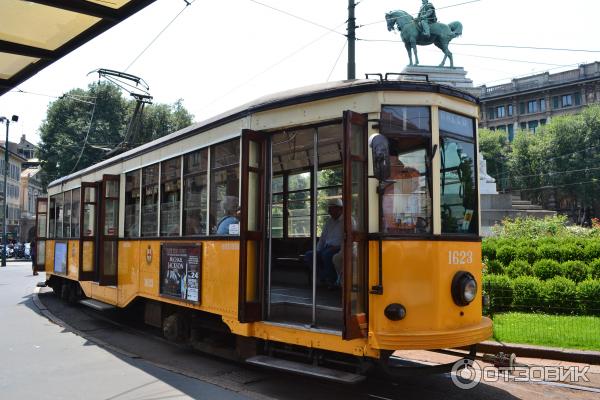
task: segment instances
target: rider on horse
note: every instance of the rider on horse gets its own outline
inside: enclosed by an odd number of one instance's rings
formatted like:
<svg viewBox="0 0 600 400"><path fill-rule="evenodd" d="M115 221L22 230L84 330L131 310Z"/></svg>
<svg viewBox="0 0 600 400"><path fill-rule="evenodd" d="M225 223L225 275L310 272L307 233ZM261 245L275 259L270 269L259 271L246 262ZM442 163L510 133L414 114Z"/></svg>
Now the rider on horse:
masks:
<svg viewBox="0 0 600 400"><path fill-rule="evenodd" d="M429 24L437 22L437 19L434 6L426 0L422 0L422 5L419 12L417 19L422 29L423 34L426 38L430 36L430 28Z"/></svg>

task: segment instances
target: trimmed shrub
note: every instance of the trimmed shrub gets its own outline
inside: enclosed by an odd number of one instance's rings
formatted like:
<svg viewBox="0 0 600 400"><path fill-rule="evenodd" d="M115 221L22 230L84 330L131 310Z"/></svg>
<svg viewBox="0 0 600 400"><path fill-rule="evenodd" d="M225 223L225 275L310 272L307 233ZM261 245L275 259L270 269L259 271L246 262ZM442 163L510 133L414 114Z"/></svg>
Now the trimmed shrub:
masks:
<svg viewBox="0 0 600 400"><path fill-rule="evenodd" d="M561 264L562 276L566 277L575 282L580 282L586 279L588 275L588 267L584 262L580 261L567 261Z"/></svg>
<svg viewBox="0 0 600 400"><path fill-rule="evenodd" d="M513 295L513 306L523 310L535 310L539 308L542 303L541 299L542 283L537 277L525 276L520 276L512 281Z"/></svg>
<svg viewBox="0 0 600 400"><path fill-rule="evenodd" d="M524 260L531 264L535 262L537 258L537 252L535 248L528 245L524 246L517 247L515 259Z"/></svg>
<svg viewBox="0 0 600 400"><path fill-rule="evenodd" d="M490 296L490 301L489 310L492 312L503 311L508 309L512 302L512 288L511 283L508 277L504 275L483 275L483 290Z"/></svg>
<svg viewBox="0 0 600 400"><path fill-rule="evenodd" d="M496 250L496 259L497 259L504 265L508 265L515 259L516 253L516 248L512 246L508 246L507 245L500 247Z"/></svg>
<svg viewBox="0 0 600 400"><path fill-rule="evenodd" d="M600 243L594 240L595 241L589 241L585 246L583 250L583 256L587 261L591 261L600 258Z"/></svg>
<svg viewBox="0 0 600 400"><path fill-rule="evenodd" d="M542 280L546 280L562 274L562 271L560 263L554 260L547 259L543 259L535 262L532 267L533 271L533 275Z"/></svg>
<svg viewBox="0 0 600 400"><path fill-rule="evenodd" d="M600 279L600 258L594 260L588 265L589 273L592 279Z"/></svg>
<svg viewBox="0 0 600 400"><path fill-rule="evenodd" d="M577 298L579 305L581 311L586 314L600 315L600 280L596 279L589 279L581 282L577 285Z"/></svg>
<svg viewBox="0 0 600 400"><path fill-rule="evenodd" d="M496 260L488 260L486 263L486 273L489 274L499 275L503 274L504 270L504 267L500 261Z"/></svg>
<svg viewBox="0 0 600 400"><path fill-rule="evenodd" d="M494 243L490 242L492 243L485 241L483 242L482 243L482 258L484 259L491 260L495 260L496 258L496 247Z"/></svg>
<svg viewBox="0 0 600 400"><path fill-rule="evenodd" d="M576 283L566 277L558 276L542 283L541 290L544 305L548 308L550 312L559 313L571 313L575 311L574 301L576 298Z"/></svg>
<svg viewBox="0 0 600 400"><path fill-rule="evenodd" d="M570 244L565 244L559 247L560 256L560 260L563 262L574 260L579 260L582 255L582 251L580 247L573 243L568 243Z"/></svg>
<svg viewBox="0 0 600 400"><path fill-rule="evenodd" d="M558 246L554 244L548 244L550 243L546 244L543 244L538 247L538 259L547 259L560 260L561 258L561 253Z"/></svg>
<svg viewBox="0 0 600 400"><path fill-rule="evenodd" d="M509 264L509 265L505 270L506 274L511 278L516 278L520 276L530 276L533 274L532 269L530 265L527 261L523 260L515 260Z"/></svg>

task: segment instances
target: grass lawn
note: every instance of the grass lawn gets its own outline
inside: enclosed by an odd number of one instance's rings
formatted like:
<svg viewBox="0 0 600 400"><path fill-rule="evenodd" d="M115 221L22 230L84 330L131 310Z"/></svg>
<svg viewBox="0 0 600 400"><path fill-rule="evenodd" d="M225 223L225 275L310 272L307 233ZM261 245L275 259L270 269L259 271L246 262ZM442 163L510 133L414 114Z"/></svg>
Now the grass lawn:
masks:
<svg viewBox="0 0 600 400"><path fill-rule="evenodd" d="M520 343L554 347L590 350L600 350L600 317L586 316L562 316L528 313L509 312L493 315L494 329L494 338L502 342L513 343Z"/></svg>

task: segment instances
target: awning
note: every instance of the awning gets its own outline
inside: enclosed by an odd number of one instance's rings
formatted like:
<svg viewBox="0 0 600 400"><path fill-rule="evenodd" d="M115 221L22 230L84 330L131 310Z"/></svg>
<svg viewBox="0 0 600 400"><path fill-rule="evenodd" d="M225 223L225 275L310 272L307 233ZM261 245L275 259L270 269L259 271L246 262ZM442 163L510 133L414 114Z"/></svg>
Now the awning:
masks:
<svg viewBox="0 0 600 400"><path fill-rule="evenodd" d="M4 94L59 59L155 1L150 0L0 0L0 95Z"/></svg>

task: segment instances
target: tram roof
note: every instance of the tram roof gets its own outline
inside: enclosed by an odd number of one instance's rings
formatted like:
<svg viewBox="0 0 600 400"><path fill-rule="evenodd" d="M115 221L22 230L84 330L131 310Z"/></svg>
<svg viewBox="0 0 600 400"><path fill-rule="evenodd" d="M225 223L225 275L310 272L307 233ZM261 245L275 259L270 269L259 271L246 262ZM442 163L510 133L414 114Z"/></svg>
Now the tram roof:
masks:
<svg viewBox="0 0 600 400"><path fill-rule="evenodd" d="M449 86L422 81L357 79L324 83L301 87L264 96L240 106L157 139L89 167L53 181L49 184L49 188L109 166L133 158L189 136L201 133L230 122L258 112L320 100L355 94L378 91L397 91L437 93L459 98L472 103L478 103L478 99L472 95Z"/></svg>
<svg viewBox="0 0 600 400"><path fill-rule="evenodd" d="M17 86L51 64L112 27L154 2L156 0L111 0L110 2L102 0L1 0L0 5L0 96Z"/></svg>

